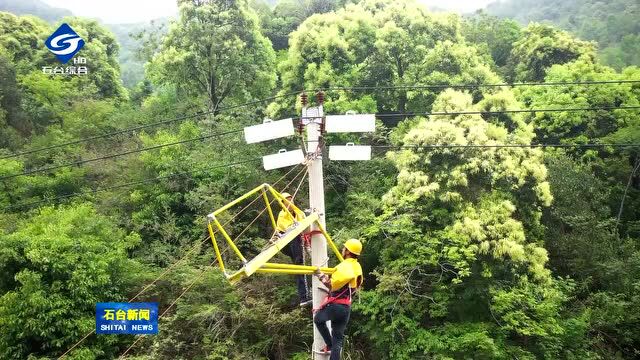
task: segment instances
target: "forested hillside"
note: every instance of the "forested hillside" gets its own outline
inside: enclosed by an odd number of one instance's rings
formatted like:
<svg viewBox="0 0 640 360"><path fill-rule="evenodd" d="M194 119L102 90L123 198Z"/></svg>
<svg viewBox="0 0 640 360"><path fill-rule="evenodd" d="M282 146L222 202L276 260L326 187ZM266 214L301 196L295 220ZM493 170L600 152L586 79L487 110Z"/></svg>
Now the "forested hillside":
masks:
<svg viewBox="0 0 640 360"><path fill-rule="evenodd" d="M22 0L18 1L14 0L0 0L0 11L9 12L18 15L33 15L41 18L49 22L57 21L66 16L71 16L72 12L67 9L56 8L51 6L40 0Z"/></svg>
<svg viewBox="0 0 640 360"><path fill-rule="evenodd" d="M634 0L616 0L610 1L586 0L501 0L488 5L485 12L500 17L513 19L525 25L531 22L546 22L567 30L579 37L586 40L593 40L599 44L600 54L603 62L618 69L631 65L640 65L640 25L638 21L640 17L640 3Z"/></svg>
<svg viewBox="0 0 640 360"><path fill-rule="evenodd" d="M121 78L124 86L128 88L133 88L144 80L144 65L145 61L140 52L145 47L145 36L152 34L155 36L163 36L166 32L170 19L156 19L146 23L124 24L109 24L105 25L112 33L120 46L119 58L118 58L121 69Z"/></svg>
<svg viewBox="0 0 640 360"><path fill-rule="evenodd" d="M88 58L88 75L43 74L42 67L60 65L43 43L60 24L0 11L0 359L172 359L309 359L313 337L312 312L296 303L295 283L291 276L256 274L231 286L217 266L205 216L264 182L295 195L300 208L310 207L304 164L265 172L261 156L302 146L299 135L258 145L244 143L242 129L268 118L300 117L300 92L305 91L312 106L323 96L326 114L376 113L375 134L327 134L318 146L354 143L373 146L372 160L355 162L324 159L327 228L340 246L352 236L363 241L364 286L354 302L346 336L343 359L635 359L640 352L640 67L609 67L600 60L596 44L548 24L521 25L513 20L432 12L415 0L309 1L304 12L294 14L293 2L278 2L274 6L241 0L179 0L180 14L162 30L147 29L139 38L145 77L129 90L121 83L120 47L113 33L98 22L73 16L64 19L86 42L77 55ZM158 336L94 335L96 302L158 302L161 316ZM252 204L243 211L236 208L220 219L243 253L253 257L267 245L273 229L263 206ZM221 247L229 266L240 267L226 244ZM288 256L277 254L277 262L289 262Z"/></svg>

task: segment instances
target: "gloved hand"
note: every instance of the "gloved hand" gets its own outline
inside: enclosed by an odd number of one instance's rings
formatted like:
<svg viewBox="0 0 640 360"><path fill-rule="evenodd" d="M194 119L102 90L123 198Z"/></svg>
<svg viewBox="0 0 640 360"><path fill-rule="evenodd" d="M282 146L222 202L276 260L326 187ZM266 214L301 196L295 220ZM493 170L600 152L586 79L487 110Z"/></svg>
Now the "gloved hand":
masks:
<svg viewBox="0 0 640 360"><path fill-rule="evenodd" d="M273 244L279 239L279 236L276 234L274 234L269 240L270 243Z"/></svg>
<svg viewBox="0 0 640 360"><path fill-rule="evenodd" d="M317 266L314 272L314 275L318 277L320 277L324 274L321 271L321 270L320 266Z"/></svg>

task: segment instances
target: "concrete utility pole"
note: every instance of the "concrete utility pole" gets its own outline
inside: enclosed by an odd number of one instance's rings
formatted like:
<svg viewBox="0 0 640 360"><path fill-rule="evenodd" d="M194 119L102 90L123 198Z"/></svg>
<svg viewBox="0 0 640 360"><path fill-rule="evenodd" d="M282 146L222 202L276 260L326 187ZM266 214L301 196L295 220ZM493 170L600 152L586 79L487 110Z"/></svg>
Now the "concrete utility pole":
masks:
<svg viewBox="0 0 640 360"><path fill-rule="evenodd" d="M310 160L310 164L308 169L309 175L309 199L311 211L316 212L319 216L319 222L326 229L325 214L324 185L323 180L323 167L321 135L323 116L323 94L318 92L318 108L307 108L306 99L306 95L302 96L303 107L301 121L308 122L307 127L307 154L314 154ZM314 233L311 239L311 262L312 266L327 266L328 258L326 240L322 234ZM327 293L321 290L323 286L317 278L313 275L312 280L312 292L313 308L318 308L327 296ZM325 346L325 342L314 325L313 359L323 360L328 359L328 356L320 353L321 349ZM318 230L315 224L311 226L311 230Z"/></svg>
<svg viewBox="0 0 640 360"><path fill-rule="evenodd" d="M336 115L324 116L323 111L324 94L318 91L317 96L318 107L307 108L307 96L304 92L301 97L302 103L302 113L299 131L306 127L307 131L307 153L310 209L318 215L318 220L322 227L326 229L323 175L323 133L375 132L375 114L358 114L351 112L344 115ZM292 118L275 121L266 118L263 123L244 128L246 143L254 143L267 141L293 135L294 131ZM352 161L371 160L371 147L348 143L343 146L329 146L329 158L338 161ZM290 152L282 148L278 153L269 155L263 157L263 167L268 170L297 165L305 162L305 157L301 148ZM327 242L322 233L313 231L318 229L315 222L311 226L312 235L311 240L311 266L322 267L328 266ZM313 308L318 309L328 295L318 278L312 277L312 296ZM324 341L314 325L314 340L312 351L314 360L327 360L330 356L320 352L326 345Z"/></svg>

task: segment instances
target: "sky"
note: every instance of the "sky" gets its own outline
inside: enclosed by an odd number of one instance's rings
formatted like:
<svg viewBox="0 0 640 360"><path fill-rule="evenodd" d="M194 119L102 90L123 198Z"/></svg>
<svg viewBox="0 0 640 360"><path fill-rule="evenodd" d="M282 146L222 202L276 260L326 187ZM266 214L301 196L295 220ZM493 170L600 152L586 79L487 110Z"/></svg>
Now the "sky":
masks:
<svg viewBox="0 0 640 360"><path fill-rule="evenodd" d="M479 9L483 8L490 3L496 0L417 0L420 2L428 6L432 6L458 12L465 13L472 12Z"/></svg>
<svg viewBox="0 0 640 360"><path fill-rule="evenodd" d="M56 7L68 9L75 15L85 17L98 18L106 23L131 23L148 21L162 17L172 16L177 14L177 9L176 0L69 0L43 0L46 4Z"/></svg>
<svg viewBox="0 0 640 360"><path fill-rule="evenodd" d="M110 0L106 1L102 0L42 0L51 6L69 9L76 15L86 17L98 18L107 23L128 23L148 21L162 17L172 16L177 13L177 9L176 0ZM470 12L485 6L494 0L417 0L427 5L460 12Z"/></svg>

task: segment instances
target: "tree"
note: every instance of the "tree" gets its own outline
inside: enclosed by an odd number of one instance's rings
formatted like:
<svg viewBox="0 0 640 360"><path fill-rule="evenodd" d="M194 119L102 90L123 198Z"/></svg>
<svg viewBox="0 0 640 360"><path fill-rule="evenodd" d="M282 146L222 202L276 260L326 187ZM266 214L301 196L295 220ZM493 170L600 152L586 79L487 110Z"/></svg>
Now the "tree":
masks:
<svg viewBox="0 0 640 360"><path fill-rule="evenodd" d="M260 34L255 13L247 7L246 2L241 0L225 1L180 1L180 19L172 24L158 51L148 66L148 74L158 84L173 84L187 96L205 96L208 109L216 113L222 104L232 104L266 96L274 84L275 76L273 69L275 55L268 40Z"/></svg>
<svg viewBox="0 0 640 360"><path fill-rule="evenodd" d="M0 343L0 355L6 359L21 359L30 356L58 356L94 326L95 302L121 301L142 273L136 261L127 259L127 251L139 242L139 236L134 233L127 234L106 217L97 214L91 205L81 204L56 209L52 207L42 208L31 217L19 222L14 231L0 236L0 269L4 275L0 281ZM117 341L113 339L89 345L90 351L81 349L74 352L83 358L90 358L108 349L112 352Z"/></svg>
<svg viewBox="0 0 640 360"><path fill-rule="evenodd" d="M21 95L17 83L15 67L9 60L2 48L0 46L0 147L5 148L15 148L20 140L18 134L23 135L27 135L31 130L30 125L26 120L21 108Z"/></svg>
<svg viewBox="0 0 640 360"><path fill-rule="evenodd" d="M376 108L377 112L428 111L439 89L423 89L419 90L391 89L387 87L417 84L467 83L478 84L499 80L475 48L464 43L460 31L461 23L456 15L431 14L421 5L411 0L395 1L366 0L355 4L350 4L335 13L314 16L306 20L292 36L287 60L282 63L280 69L283 86L282 94L302 88L321 88L335 86L347 86L384 87L380 89L366 89L355 91L332 91L327 96L326 110L341 112L360 107L365 100ZM270 108L275 114L291 107L292 101L285 99ZM482 97L478 89L474 94L477 98ZM394 124L404 116L389 121Z"/></svg>
<svg viewBox="0 0 640 360"><path fill-rule="evenodd" d="M18 16L0 11L0 47L4 49L12 62L17 68L19 73L23 71L31 71L33 64L40 60L41 57L46 56L47 50L43 43L51 32L50 27L45 22L38 18L31 16Z"/></svg>
<svg viewBox="0 0 640 360"><path fill-rule="evenodd" d="M95 97L102 98L114 98L118 100L123 100L128 96L120 78L120 67L118 59L119 49L119 45L111 31L102 26L95 20L91 20L74 17L64 19L85 41L85 45L76 56L81 56L87 58L88 63L89 73L87 77L83 77L79 76L72 80L76 89L85 93L85 96L90 96L95 93Z"/></svg>
<svg viewBox="0 0 640 360"><path fill-rule="evenodd" d="M359 334L389 353L391 358L408 359L421 354L436 358L471 356L475 358L545 357L557 357L568 337L557 314L566 300L566 284L554 280L546 266L548 255L542 244L541 209L549 205L552 199L541 150L525 148L434 148L392 152L388 155L398 169L397 182L383 198L384 213L377 220L378 232L367 241L367 248L380 249L376 288L363 295L363 327ZM470 115L450 115L420 119L404 136L402 144L415 146L486 144L529 144L534 137L532 128L518 115L503 119ZM485 110L517 107L517 102L509 90L490 95L475 105L470 94L447 90L438 96L434 104L434 111Z"/></svg>
<svg viewBox="0 0 640 360"><path fill-rule="evenodd" d="M629 0L613 0L604 2L597 0L567 1L561 0L510 0L508 1L496 1L488 5L486 10L489 14L505 18L511 18L525 25L531 22L538 22L549 23L562 29L566 30L583 39L596 41L599 45L600 54L606 65L611 66L618 70L630 65L640 65L639 53L636 39L640 32L636 19L640 10L640 5L637 1Z"/></svg>
<svg viewBox="0 0 640 360"><path fill-rule="evenodd" d="M617 193L616 188L598 178L589 165L581 164L562 152L556 151L544 157L549 171L549 180L554 196L554 204L544 211L542 221L546 224L545 245L550 254L549 265L555 274L562 277L569 276L577 282L576 291L572 300L567 308L587 319L588 330L584 340L593 343L592 347L600 350L604 358L622 356L631 358L638 349L639 338L633 330L639 326L640 319L637 315L638 298L637 293L640 252L637 240L616 229L620 226L615 218L617 210L607 206L614 198L617 207L620 200L611 195Z"/></svg>
<svg viewBox="0 0 640 360"><path fill-rule="evenodd" d="M637 120L637 112L626 110L604 110L602 111L576 112L541 112L533 115L531 121L536 127L539 142L558 143L590 143L627 128L637 128L640 124ZM525 105L533 109L538 108L587 108L639 106L640 98L633 84L607 84L599 86L571 86L553 87L537 86L525 87L518 90L518 95ZM634 78L616 72L612 69L594 62L587 58L582 58L565 64L552 66L546 71L545 82L572 82L622 80Z"/></svg>
<svg viewBox="0 0 640 360"><path fill-rule="evenodd" d="M484 11L463 22L463 33L466 40L479 45L485 47L490 54L496 66L501 68L507 65L513 45L516 42L521 38L522 32L519 24L513 20L509 19L501 19L488 15Z"/></svg>
<svg viewBox="0 0 640 360"><path fill-rule="evenodd" d="M564 64L576 60L581 57L585 57L591 61L595 60L595 44L583 41L573 38L570 34L547 25L532 23L524 29L522 39L513 44L510 61L512 69L511 78L516 81L535 81L539 82L543 80L547 69L553 65L558 64Z"/></svg>
<svg viewBox="0 0 640 360"><path fill-rule="evenodd" d="M278 51L289 48L288 39L291 33L296 30L303 21L312 15L326 13L334 10L339 6L335 0L281 0L277 2L273 8L263 0L251 0L250 5L256 12L260 19L260 25L265 36L269 38L272 43L274 50Z"/></svg>
<svg viewBox="0 0 640 360"><path fill-rule="evenodd" d="M118 45L111 33L94 20L88 20L75 17L70 17L63 20L71 26L85 41L85 46L75 55L87 58L89 71L87 76L60 77L60 80L71 82L77 92L81 92L86 97L103 97L114 98L122 100L126 97L126 93L121 83L118 59ZM43 43L55 29L39 19L29 16L19 17L6 13L0 13L1 24L0 29L0 47L4 48L9 58L16 67L18 77L34 72L42 72L41 66L59 66L59 62Z"/></svg>

